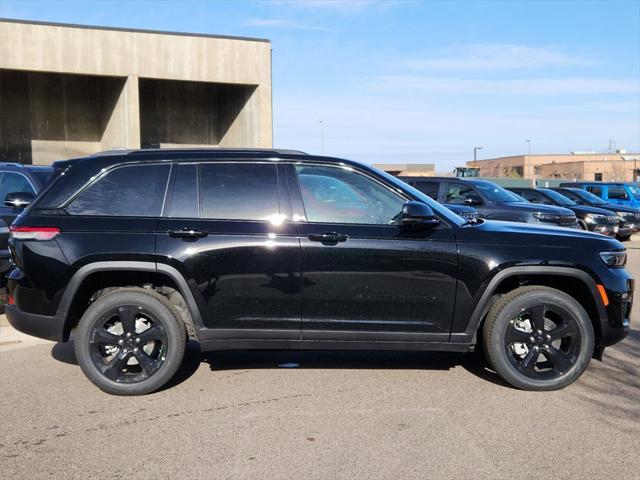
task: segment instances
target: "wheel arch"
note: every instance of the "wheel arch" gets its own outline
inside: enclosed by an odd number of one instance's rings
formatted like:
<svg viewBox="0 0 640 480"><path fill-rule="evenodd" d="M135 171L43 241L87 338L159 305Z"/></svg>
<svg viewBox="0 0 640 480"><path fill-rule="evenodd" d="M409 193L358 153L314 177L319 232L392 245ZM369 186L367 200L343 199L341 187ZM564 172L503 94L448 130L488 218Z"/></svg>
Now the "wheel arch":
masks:
<svg viewBox="0 0 640 480"><path fill-rule="evenodd" d="M182 274L174 268L168 265L151 262L125 261L102 261L83 266L72 277L60 301L56 316L64 319L63 341L67 341L71 330L77 323L86 307L86 303L95 292L103 288L136 285L141 285L148 282L157 282L163 286L173 288L182 295L190 314L196 330L203 325L200 310L190 289Z"/></svg>
<svg viewBox="0 0 640 480"><path fill-rule="evenodd" d="M597 284L593 277L587 272L574 267L532 266L517 266L504 269L495 275L484 290L475 308L464 332L451 334L451 342L465 342L476 343L478 334L486 317L494 303L500 295L524 285L535 285L548 286L567 293L578 300L588 313L594 328L597 344L602 335L602 322L607 322L607 314L605 306L597 293Z"/></svg>

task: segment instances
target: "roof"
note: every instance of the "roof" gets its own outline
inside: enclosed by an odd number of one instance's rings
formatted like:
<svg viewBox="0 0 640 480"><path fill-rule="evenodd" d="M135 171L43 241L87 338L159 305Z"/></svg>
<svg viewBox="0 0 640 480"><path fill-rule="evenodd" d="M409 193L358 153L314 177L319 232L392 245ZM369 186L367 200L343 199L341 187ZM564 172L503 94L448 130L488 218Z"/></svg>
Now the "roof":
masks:
<svg viewBox="0 0 640 480"><path fill-rule="evenodd" d="M47 26L99 30L116 31L140 33L196 37L223 39L245 41L249 41L271 43L269 39L249 37L233 36L211 34L193 33L169 31L141 29L103 26L97 26L81 24L75 24L52 22L25 20L20 19L0 18L0 22L4 22Z"/></svg>

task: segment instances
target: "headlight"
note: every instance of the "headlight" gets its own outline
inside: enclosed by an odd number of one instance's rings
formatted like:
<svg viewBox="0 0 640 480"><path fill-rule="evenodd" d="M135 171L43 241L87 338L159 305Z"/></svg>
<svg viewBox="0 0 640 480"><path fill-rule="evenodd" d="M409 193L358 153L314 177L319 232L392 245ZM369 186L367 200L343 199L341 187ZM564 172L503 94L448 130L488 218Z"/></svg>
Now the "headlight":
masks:
<svg viewBox="0 0 640 480"><path fill-rule="evenodd" d="M592 223L604 223L607 221L607 217L605 215L595 214L587 214L585 218L586 221Z"/></svg>
<svg viewBox="0 0 640 480"><path fill-rule="evenodd" d="M626 257L627 259L626 251L620 251L616 252L600 252L599 255L605 264L611 268L623 268L626 264Z"/></svg>
<svg viewBox="0 0 640 480"><path fill-rule="evenodd" d="M559 215L544 213L537 212L533 214L533 217L540 222L553 223L558 223L559 221Z"/></svg>

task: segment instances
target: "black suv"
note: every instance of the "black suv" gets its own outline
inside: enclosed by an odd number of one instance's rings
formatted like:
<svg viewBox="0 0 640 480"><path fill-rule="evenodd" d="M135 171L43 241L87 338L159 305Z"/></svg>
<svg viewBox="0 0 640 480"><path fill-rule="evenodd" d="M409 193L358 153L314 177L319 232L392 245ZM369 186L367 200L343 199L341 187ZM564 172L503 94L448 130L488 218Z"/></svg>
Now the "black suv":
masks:
<svg viewBox="0 0 640 480"><path fill-rule="evenodd" d="M534 205L494 183L486 180L450 177L420 177L399 177L404 181L409 183L417 189L443 204L472 206L477 209L480 218L487 219L543 224L574 228L579 228L578 222L574 212L568 209L554 206L540 205Z"/></svg>
<svg viewBox="0 0 640 480"><path fill-rule="evenodd" d="M535 204L552 205L564 207L573 211L578 219L579 224L582 229L610 236L617 236L619 228L619 218L613 212L595 207L580 205L574 201L558 192L547 188L514 188L509 188L509 190L519 195L528 201Z"/></svg>
<svg viewBox="0 0 640 480"><path fill-rule="evenodd" d="M9 323L23 332L57 341L67 341L73 331L77 360L88 378L107 393L130 395L152 392L167 383L182 363L187 337L198 341L202 349L364 349L469 352L481 344L493 369L516 388L552 391L570 384L583 373L592 356L601 357L604 348L621 340L628 332L634 282L625 268L626 251L620 242L591 232L495 221L468 222L393 176L353 161L270 150L152 150L96 156L56 163L64 171L12 225L10 245L16 266L8 275L12 303L6 307Z"/></svg>
<svg viewBox="0 0 640 480"><path fill-rule="evenodd" d="M628 241L633 233L640 231L640 210L635 208L622 205L608 203L596 195L580 188L558 187L551 189L557 192L576 202L578 204L607 210L615 213L619 221L619 228L617 234L617 238L622 241Z"/></svg>

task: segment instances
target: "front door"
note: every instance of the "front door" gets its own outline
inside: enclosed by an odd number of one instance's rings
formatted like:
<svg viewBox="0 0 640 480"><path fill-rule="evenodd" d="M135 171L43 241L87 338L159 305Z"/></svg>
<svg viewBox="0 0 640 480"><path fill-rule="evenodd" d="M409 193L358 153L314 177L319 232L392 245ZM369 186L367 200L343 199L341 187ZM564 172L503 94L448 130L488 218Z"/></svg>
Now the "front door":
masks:
<svg viewBox="0 0 640 480"><path fill-rule="evenodd" d="M165 214L158 228L157 247L158 261L173 266L180 271L188 283L200 308L206 329L214 329L207 338L300 338L301 304L300 250L295 228L287 214L289 204L279 188L278 167L274 162L235 162L194 163L174 165Z"/></svg>
<svg viewBox="0 0 640 480"><path fill-rule="evenodd" d="M379 180L355 169L313 164L288 165L294 216L300 220L297 225L302 249L303 295L303 339L418 341L448 341L456 289L457 249L452 229L444 223L432 230L410 231L398 226L398 218L406 198Z"/></svg>

